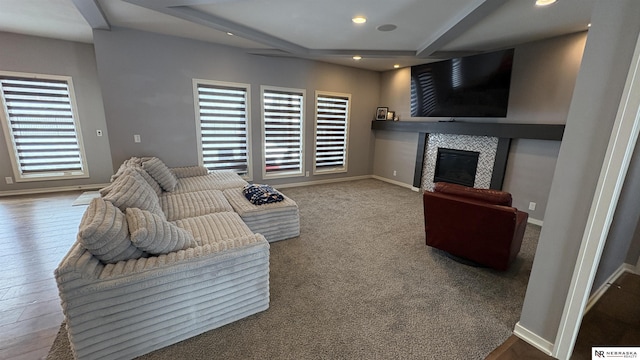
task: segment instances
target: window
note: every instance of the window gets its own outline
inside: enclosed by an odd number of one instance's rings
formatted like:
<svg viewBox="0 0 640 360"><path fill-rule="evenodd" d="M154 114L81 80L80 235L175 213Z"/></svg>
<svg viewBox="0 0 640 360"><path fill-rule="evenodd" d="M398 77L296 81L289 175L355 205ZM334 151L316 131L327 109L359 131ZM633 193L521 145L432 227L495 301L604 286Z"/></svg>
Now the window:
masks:
<svg viewBox="0 0 640 360"><path fill-rule="evenodd" d="M323 173L347 172L347 149L350 102L350 94L340 94L316 92L316 99L315 159L314 170L314 174Z"/></svg>
<svg viewBox="0 0 640 360"><path fill-rule="evenodd" d="M0 72L0 85L2 109L0 113L16 181L55 180L53 179L89 177L82 143L72 82L71 77L17 73Z"/></svg>
<svg viewBox="0 0 640 360"><path fill-rule="evenodd" d="M199 157L202 165L211 170L232 170L251 181L251 168L249 118L249 102L250 86L246 84L225 83L194 79L194 90L198 133L199 137Z"/></svg>
<svg viewBox="0 0 640 360"><path fill-rule="evenodd" d="M270 178L292 176L301 176L304 170L303 157L304 152L302 135L303 131L304 98L305 90L275 88L262 86L263 140L263 178Z"/></svg>

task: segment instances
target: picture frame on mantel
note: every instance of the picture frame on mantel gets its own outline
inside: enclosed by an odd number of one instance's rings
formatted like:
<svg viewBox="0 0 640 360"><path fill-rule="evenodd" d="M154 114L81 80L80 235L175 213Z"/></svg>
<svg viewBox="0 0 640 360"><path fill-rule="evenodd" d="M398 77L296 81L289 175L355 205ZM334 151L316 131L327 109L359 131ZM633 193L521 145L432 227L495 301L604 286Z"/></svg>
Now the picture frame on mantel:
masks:
<svg viewBox="0 0 640 360"><path fill-rule="evenodd" d="M388 107L377 107L376 112L375 120L387 120Z"/></svg>
<svg viewBox="0 0 640 360"><path fill-rule="evenodd" d="M387 113L386 120L391 120L392 122L395 118L395 111L388 111Z"/></svg>

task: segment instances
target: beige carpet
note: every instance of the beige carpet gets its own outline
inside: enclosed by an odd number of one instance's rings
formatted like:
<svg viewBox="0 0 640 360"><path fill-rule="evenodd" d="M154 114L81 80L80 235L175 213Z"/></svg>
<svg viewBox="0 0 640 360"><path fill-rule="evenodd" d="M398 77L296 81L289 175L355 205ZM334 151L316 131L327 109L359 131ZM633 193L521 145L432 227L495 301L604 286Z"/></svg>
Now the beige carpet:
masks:
<svg viewBox="0 0 640 360"><path fill-rule="evenodd" d="M357 181L282 190L299 204L301 216L301 237L271 244L271 302L269 310L143 356L146 359L482 359L509 337L519 318L540 228L533 225L528 226L521 253L512 268L504 273L462 265L425 245L421 194L376 180ZM47 359L70 359L70 352L65 330L62 326Z"/></svg>
<svg viewBox="0 0 640 360"><path fill-rule="evenodd" d="M88 192L83 192L72 204L72 206L87 205L91 202L91 200L95 198L100 196L100 193L97 191L86 191Z"/></svg>

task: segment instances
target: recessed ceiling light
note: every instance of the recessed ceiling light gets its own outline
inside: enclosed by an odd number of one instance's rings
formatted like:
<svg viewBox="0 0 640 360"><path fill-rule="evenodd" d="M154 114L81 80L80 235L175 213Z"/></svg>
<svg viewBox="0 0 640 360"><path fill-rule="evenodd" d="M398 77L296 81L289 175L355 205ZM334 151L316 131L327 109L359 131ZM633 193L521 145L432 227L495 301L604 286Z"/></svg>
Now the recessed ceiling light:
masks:
<svg viewBox="0 0 640 360"><path fill-rule="evenodd" d="M361 56L355 55L357 56L353 56L352 59L358 61L356 60L361 60L362 58Z"/></svg>
<svg viewBox="0 0 640 360"><path fill-rule="evenodd" d="M395 64L393 67L397 69L398 68L400 68L400 65L399 64Z"/></svg>
<svg viewBox="0 0 640 360"><path fill-rule="evenodd" d="M588 23L587 27L589 28L593 25L591 23Z"/></svg>
<svg viewBox="0 0 640 360"><path fill-rule="evenodd" d="M392 31L396 29L397 27L397 25L393 24L385 24L377 27L377 30L384 32Z"/></svg>
<svg viewBox="0 0 640 360"><path fill-rule="evenodd" d="M234 36L234 34L230 32L225 33L230 36Z"/></svg>
<svg viewBox="0 0 640 360"><path fill-rule="evenodd" d="M552 4L556 2L558 0L536 0L536 3L534 3L538 6L547 6Z"/></svg>
<svg viewBox="0 0 640 360"><path fill-rule="evenodd" d="M357 16L352 18L352 22L357 24L361 24L366 23L367 19L363 16Z"/></svg>

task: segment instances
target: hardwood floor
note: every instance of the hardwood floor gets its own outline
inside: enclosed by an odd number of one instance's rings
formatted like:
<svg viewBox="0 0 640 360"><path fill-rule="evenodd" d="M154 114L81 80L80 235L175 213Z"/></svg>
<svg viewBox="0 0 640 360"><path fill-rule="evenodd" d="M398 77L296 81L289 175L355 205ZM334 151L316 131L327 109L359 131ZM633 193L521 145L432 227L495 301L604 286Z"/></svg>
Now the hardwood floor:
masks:
<svg viewBox="0 0 640 360"><path fill-rule="evenodd" d="M0 308L0 359L44 359L49 351L63 318L53 272L75 240L79 223L87 206L71 206L72 202L80 195L80 191L62 193L0 198ZM621 346L630 345L640 346L640 292L640 276L626 273L622 276L607 291L596 305L585 315L572 360L591 359L591 346L598 345ZM488 356L488 360L534 359L553 359L513 335Z"/></svg>
<svg viewBox="0 0 640 360"><path fill-rule="evenodd" d="M86 206L71 206L72 202L82 193L78 191L34 196L20 196L0 198L0 286L0 359L44 359L49 351L63 318L53 272L75 240L79 223Z"/></svg>
<svg viewBox="0 0 640 360"><path fill-rule="evenodd" d="M625 273L614 282L600 299L584 317L580 329L571 360L592 360L592 346L640 346L640 289L640 275ZM515 336L511 337L491 353L485 360L514 360L519 359L542 360L553 359Z"/></svg>

